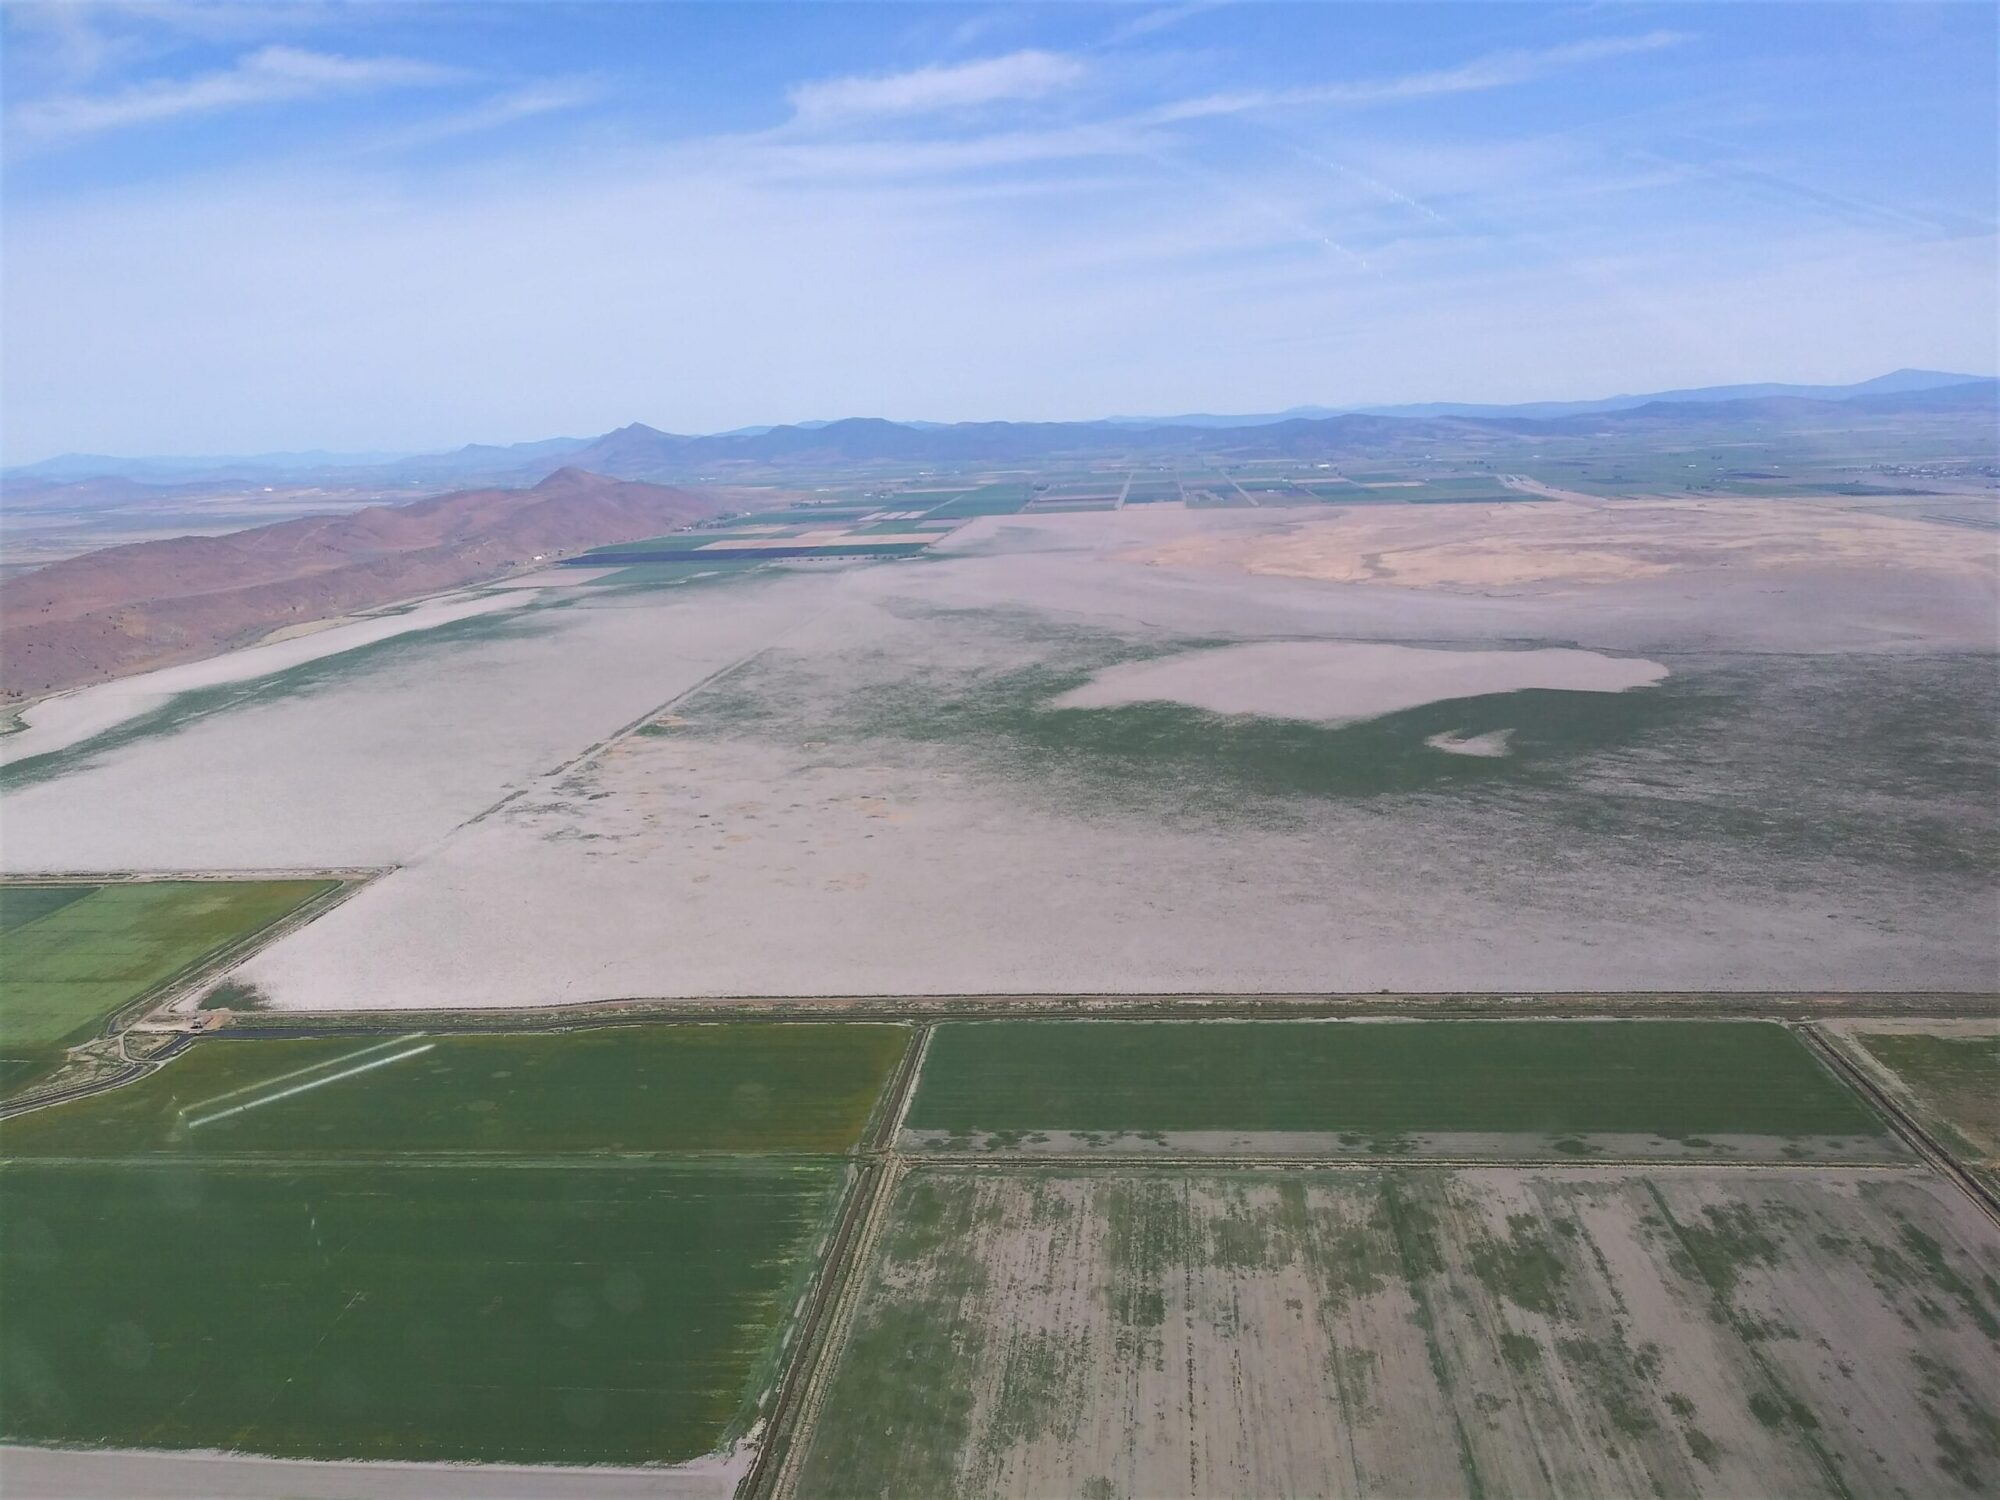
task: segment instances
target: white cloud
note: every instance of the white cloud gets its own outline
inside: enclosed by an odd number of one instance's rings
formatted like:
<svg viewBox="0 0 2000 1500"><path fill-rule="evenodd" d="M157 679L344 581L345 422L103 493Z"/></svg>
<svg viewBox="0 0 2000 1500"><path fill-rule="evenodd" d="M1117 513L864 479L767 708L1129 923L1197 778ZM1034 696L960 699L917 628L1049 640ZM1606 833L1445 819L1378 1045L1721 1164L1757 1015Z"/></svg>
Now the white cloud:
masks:
<svg viewBox="0 0 2000 1500"><path fill-rule="evenodd" d="M590 79L560 79L537 83L500 93L462 110L438 116L369 141L360 149L390 151L405 150L495 129L548 114L580 108L600 100L604 92L602 85Z"/></svg>
<svg viewBox="0 0 2000 1500"><path fill-rule="evenodd" d="M866 118L919 114L1004 101L1036 98L1079 81L1084 73L1083 65L1071 57L1038 50L1028 50L963 64L927 67L893 75L833 79L796 86L789 95L796 117L803 122L819 124Z"/></svg>
<svg viewBox="0 0 2000 1500"><path fill-rule="evenodd" d="M1190 18L1216 8L1222 0L1189 0L1185 3L1146 9L1113 27L1104 38L1106 45L1120 45L1171 28Z"/></svg>
<svg viewBox="0 0 2000 1500"><path fill-rule="evenodd" d="M1149 122L1164 123L1245 113L1260 109L1307 105L1360 106L1393 103L1488 90L1530 82L1565 69L1622 56L1665 49L1691 40L1687 33L1659 30L1631 36L1603 38L1544 49L1519 49L1493 53L1453 67L1380 79L1333 83L1295 88L1210 95L1165 105L1146 114Z"/></svg>
<svg viewBox="0 0 2000 1500"><path fill-rule="evenodd" d="M393 57L355 58L273 44L243 56L234 66L181 79L150 81L99 94L67 93L18 105L11 113L11 127L21 139L57 141L197 114L383 88L434 85L461 78L459 70L417 60Z"/></svg>

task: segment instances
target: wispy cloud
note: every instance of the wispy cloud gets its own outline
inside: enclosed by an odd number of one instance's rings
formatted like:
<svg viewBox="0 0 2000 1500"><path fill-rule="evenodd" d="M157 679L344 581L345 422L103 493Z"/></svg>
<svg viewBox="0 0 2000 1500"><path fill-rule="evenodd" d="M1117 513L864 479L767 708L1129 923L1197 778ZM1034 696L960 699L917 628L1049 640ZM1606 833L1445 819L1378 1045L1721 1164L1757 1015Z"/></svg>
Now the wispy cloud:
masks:
<svg viewBox="0 0 2000 1500"><path fill-rule="evenodd" d="M1118 45L1163 31L1195 16L1217 8L1224 0L1187 0L1187 3L1139 8L1138 13L1112 27L1103 40L1107 45Z"/></svg>
<svg viewBox="0 0 2000 1500"><path fill-rule="evenodd" d="M604 87L597 80L580 78L544 81L499 93L467 108L439 115L375 139L362 149L382 151L405 150L502 128L523 121L591 105L604 97Z"/></svg>
<svg viewBox="0 0 2000 1500"><path fill-rule="evenodd" d="M1557 72L1621 56L1656 51L1692 40L1688 33L1656 29L1642 34L1594 39L1545 49L1518 49L1492 53L1452 67L1377 79L1336 82L1285 89L1215 94L1166 104L1146 113L1149 123L1167 123L1251 112L1260 109L1316 105L1361 106L1394 103L1491 90L1535 81Z"/></svg>
<svg viewBox="0 0 2000 1500"><path fill-rule="evenodd" d="M862 119L923 114L1005 101L1037 98L1080 81L1086 70L1074 57L1038 50L1026 50L963 64L926 67L892 75L830 79L796 86L789 95L796 119L809 124L826 124Z"/></svg>
<svg viewBox="0 0 2000 1500"><path fill-rule="evenodd" d="M55 142L193 115L215 113L245 107L396 87L436 85L461 79L461 70L418 60L395 57L358 58L273 44L247 54L230 67L179 79L153 80L94 94L72 92L25 103L12 110L9 123L20 140Z"/></svg>

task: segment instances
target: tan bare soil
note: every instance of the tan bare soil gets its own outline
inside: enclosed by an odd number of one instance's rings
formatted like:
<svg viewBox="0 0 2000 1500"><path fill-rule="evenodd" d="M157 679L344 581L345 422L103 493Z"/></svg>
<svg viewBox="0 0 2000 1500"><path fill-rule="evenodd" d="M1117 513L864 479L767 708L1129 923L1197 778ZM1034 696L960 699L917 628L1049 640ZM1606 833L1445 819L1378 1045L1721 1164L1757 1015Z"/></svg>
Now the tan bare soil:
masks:
<svg viewBox="0 0 2000 1500"><path fill-rule="evenodd" d="M1667 677L1667 668L1654 662L1568 649L1497 651L1441 650L1375 643L1308 641L1274 641L1238 644L1178 654L1160 659L1113 665L1052 701L1057 708L1102 708L1142 702L1176 702L1222 714L1246 714L1335 723L1371 718L1438 701L1531 688L1610 692L1651 685ZM1490 750L1476 749L1459 753L1492 754Z"/></svg>
<svg viewBox="0 0 2000 1500"><path fill-rule="evenodd" d="M1662 1166L1639 1174L1599 1168L1370 1173L916 1171L906 1180L808 1449L797 1493L998 1495L1754 1495L1988 1492L2000 1477L1991 1413L2000 1405L2000 1238L1956 1191L1920 1173L1778 1168L1732 1172Z"/></svg>
<svg viewBox="0 0 2000 1500"><path fill-rule="evenodd" d="M1663 576L1694 569L1881 568L1981 579L1995 576L1994 548L1970 546L1949 528L1806 501L1621 501L1539 500L1485 507L1457 506L1355 510L1297 522L1280 532L1262 535L1198 534L1179 537L1130 554L1132 560L1168 568L1222 568L1263 575L1465 591L1576 587Z"/></svg>

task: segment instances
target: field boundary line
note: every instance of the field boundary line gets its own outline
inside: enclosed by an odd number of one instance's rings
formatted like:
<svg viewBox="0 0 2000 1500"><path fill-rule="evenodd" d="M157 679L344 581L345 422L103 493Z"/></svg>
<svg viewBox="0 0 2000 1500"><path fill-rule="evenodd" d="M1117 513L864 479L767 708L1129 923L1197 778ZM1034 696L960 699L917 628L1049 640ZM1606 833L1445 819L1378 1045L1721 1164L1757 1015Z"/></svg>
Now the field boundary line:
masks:
<svg viewBox="0 0 2000 1500"><path fill-rule="evenodd" d="M911 1166L1014 1172L1029 1170L1137 1171L1158 1168L1181 1170L1244 1170L1381 1171L1408 1168L1462 1171L1526 1169L1587 1172L1596 1170L1635 1171L1676 1170L1766 1172L1913 1172L1925 1164L1914 1159L1801 1161L1774 1157L1756 1159L1693 1157L1543 1157L1498 1155L1481 1157L1355 1156L1265 1156L1242 1154L1103 1155L922 1153L912 1152L903 1157Z"/></svg>
<svg viewBox="0 0 2000 1500"><path fill-rule="evenodd" d="M775 1404L765 1438L736 1493L740 1500L789 1500L795 1493L820 1409L839 1361L899 1184L910 1167L894 1155L862 1162L854 1191L855 1217L843 1226L844 1238L829 1248L811 1311Z"/></svg>
<svg viewBox="0 0 2000 1500"><path fill-rule="evenodd" d="M905 1066L896 1079L893 1106L885 1118L885 1126L875 1143L878 1149L894 1151L913 1101L935 1029L933 1025L926 1023L919 1026L905 1057Z"/></svg>
<svg viewBox="0 0 2000 1500"><path fill-rule="evenodd" d="M1996 1228L2000 1228L2000 1198L1931 1135L1928 1129L1838 1044L1815 1025L1809 1023L1796 1028L1807 1044L1835 1073L1886 1119L1893 1133L1899 1135L1921 1161L1961 1189Z"/></svg>

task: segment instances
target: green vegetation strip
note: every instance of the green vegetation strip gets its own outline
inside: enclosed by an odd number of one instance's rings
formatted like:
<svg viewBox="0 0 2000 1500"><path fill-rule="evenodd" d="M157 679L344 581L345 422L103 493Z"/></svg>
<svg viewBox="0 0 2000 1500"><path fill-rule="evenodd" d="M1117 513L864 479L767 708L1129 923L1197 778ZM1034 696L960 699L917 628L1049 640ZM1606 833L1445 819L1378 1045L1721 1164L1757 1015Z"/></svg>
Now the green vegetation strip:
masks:
<svg viewBox="0 0 2000 1500"><path fill-rule="evenodd" d="M1874 1136L1885 1128L1787 1029L1771 1023L1648 1021L1451 1021L1406 1023L1000 1021L943 1024L935 1032L905 1125L912 1129L951 1132L1293 1131L1390 1135L1412 1132L1646 1133L1668 1138L1708 1134Z"/></svg>
<svg viewBox="0 0 2000 1500"><path fill-rule="evenodd" d="M154 881L96 887L10 886L0 898L0 929L6 936L6 963L0 975L0 1045L9 1051L45 1048L86 1035L103 1017L274 923L339 883L325 880L276 881Z"/></svg>
<svg viewBox="0 0 2000 1500"><path fill-rule="evenodd" d="M747 1426L777 1355L776 1333L798 1295L842 1177L833 1164L738 1164L723 1172L692 1165L576 1170L503 1166L426 1169L233 1167L190 1162L151 1166L0 1166L0 1300L6 1307L7 1349L0 1367L0 1432L9 1441L230 1449L308 1458L613 1463L690 1459L708 1452Z"/></svg>
<svg viewBox="0 0 2000 1500"><path fill-rule="evenodd" d="M554 1034L271 1040L212 1038L135 1084L0 1123L0 1153L10 1156L274 1155L326 1159L433 1153L532 1154L723 1152L839 1153L856 1145L877 1095L907 1042L907 1029L891 1025L815 1025L639 1026Z"/></svg>

